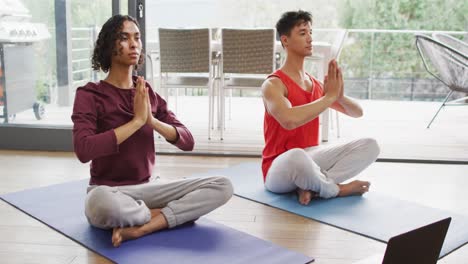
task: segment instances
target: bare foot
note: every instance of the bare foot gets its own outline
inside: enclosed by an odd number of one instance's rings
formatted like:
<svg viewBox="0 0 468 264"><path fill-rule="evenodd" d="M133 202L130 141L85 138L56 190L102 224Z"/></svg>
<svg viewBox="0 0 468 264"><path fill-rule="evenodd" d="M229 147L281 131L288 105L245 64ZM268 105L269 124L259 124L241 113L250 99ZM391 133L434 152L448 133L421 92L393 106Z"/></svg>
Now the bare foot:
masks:
<svg viewBox="0 0 468 264"><path fill-rule="evenodd" d="M114 247L120 247L121 243L127 240L137 239L138 238L156 231L167 228L168 224L165 218L161 213L161 209L150 209L151 215L151 220L147 223L141 226L127 227L121 228L116 226L113 230L112 239L112 243Z"/></svg>
<svg viewBox="0 0 468 264"><path fill-rule="evenodd" d="M123 228L117 227L113 229L112 239L112 243L114 247L118 247L122 244L121 243L127 240L135 239L140 237L144 234L141 230L142 226L138 226L134 227L127 227Z"/></svg>
<svg viewBox="0 0 468 264"><path fill-rule="evenodd" d="M150 209L151 214L151 218L153 218L157 216L157 215L161 213L161 208L156 208L154 209Z"/></svg>
<svg viewBox="0 0 468 264"><path fill-rule="evenodd" d="M364 193L369 191L370 183L371 182L365 181L356 180L346 184L340 184L338 185L340 189L339 192L338 196L343 196L360 195L364 194Z"/></svg>
<svg viewBox="0 0 468 264"><path fill-rule="evenodd" d="M318 197L318 195L316 192L308 190L304 190L300 188L297 188L298 200L300 204L304 205L308 205L313 198Z"/></svg>

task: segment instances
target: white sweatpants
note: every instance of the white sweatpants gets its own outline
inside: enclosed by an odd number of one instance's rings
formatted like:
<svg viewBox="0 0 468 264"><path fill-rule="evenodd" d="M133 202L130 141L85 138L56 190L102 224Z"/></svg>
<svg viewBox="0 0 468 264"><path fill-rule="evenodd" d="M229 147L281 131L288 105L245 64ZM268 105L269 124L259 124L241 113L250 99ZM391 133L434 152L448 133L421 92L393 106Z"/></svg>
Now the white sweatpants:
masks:
<svg viewBox="0 0 468 264"><path fill-rule="evenodd" d="M233 188L230 180L224 177L210 177L197 179L192 178L168 182L163 182L160 180L156 180L143 184L111 187L102 185L88 187L88 192L85 203L85 214L90 224L96 227L104 229L110 229L114 227L123 227L143 225L151 220L151 214L150 209L161 208L161 212L167 220L169 228L171 228L196 219L206 214L224 204L230 199L233 193Z"/></svg>
<svg viewBox="0 0 468 264"><path fill-rule="evenodd" d="M283 193L290 192L298 188L306 190L310 190L318 193L320 197L325 198L336 197L339 192L339 188L337 184L341 183L357 175L377 159L380 151L378 144L374 139L368 138L363 138L346 143L329 146L317 146L304 149L298 148L292 149L285 152L278 156L273 162L267 174L266 178L265 187L270 191L277 193Z"/></svg>

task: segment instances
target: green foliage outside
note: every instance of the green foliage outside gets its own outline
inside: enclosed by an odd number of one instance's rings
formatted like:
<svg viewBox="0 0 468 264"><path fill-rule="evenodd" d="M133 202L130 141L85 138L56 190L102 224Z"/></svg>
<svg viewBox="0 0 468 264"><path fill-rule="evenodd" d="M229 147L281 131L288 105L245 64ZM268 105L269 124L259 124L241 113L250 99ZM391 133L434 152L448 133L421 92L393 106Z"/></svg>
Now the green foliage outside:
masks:
<svg viewBox="0 0 468 264"><path fill-rule="evenodd" d="M51 38L47 40L34 44L36 57L35 60L37 72L36 73L38 78L36 88L38 99L49 103L51 90L56 84L56 62L55 5L55 0L22 0L22 2L29 10L32 16L31 21L37 23L45 23L48 27ZM112 0L73 0L70 2L71 22L71 27L75 29L80 28L100 27L111 15ZM86 59L87 61L73 63L72 70L78 70L90 67L90 50L86 51L77 51L73 52L73 59ZM90 40L78 40L73 42L72 49L90 48ZM90 38L90 31L72 30L72 38ZM83 73L76 73L72 78L77 79L83 78ZM84 73L88 79L91 73Z"/></svg>
<svg viewBox="0 0 468 264"><path fill-rule="evenodd" d="M460 0L403 0L399 1L387 0L298 0L289 2L260 0L256 1L244 0L226 0L225 4L229 9L225 14L246 14L241 20L238 15L224 18L239 21L235 26L256 27L273 26L281 13L288 10L304 9L312 12L314 19L314 28L330 28L339 27L351 30L340 58L340 63L344 69L346 79L355 81L351 87L358 97L366 98L365 91L372 81L372 88L376 94L380 92L384 96L399 98L398 93L406 93L411 90L411 100L413 100L413 93L427 93L421 85L419 92L414 80L431 78L424 69L414 44L414 33L352 32L353 29L388 30L468 31L468 1ZM55 34L55 0L21 0L31 12L33 22L46 23L52 36L49 40L35 44L38 81L37 88L40 98L47 98L50 88L55 85L56 75ZM112 0L71 0L71 19L73 28L100 27L110 17ZM83 59L83 61L72 65L74 71L90 66L90 50L73 53L73 59ZM90 47L89 40L73 41L73 48ZM77 38L89 36L89 32L74 30L72 37ZM88 73L76 73L73 78L90 78ZM444 94L444 87L435 87L433 93ZM393 80L382 84L374 80L385 78ZM121 6L125 9L128 1L121 1ZM430 100L438 100L440 96L436 95ZM398 80L403 80L402 85L398 86Z"/></svg>
<svg viewBox="0 0 468 264"><path fill-rule="evenodd" d="M346 0L343 4L340 26L344 28L353 29L413 30L436 31L466 31L468 26L468 2L451 0L408 0L396 1L386 0L382 1L370 0ZM374 77L382 76L405 77L411 76L416 77L427 76L416 50L414 43L414 33L351 33L349 38L357 40L351 45L347 45L342 54L342 61L346 62L348 68L359 69L353 72L353 77L363 77L368 76L371 57L373 69L372 73ZM373 37L373 48L371 46Z"/></svg>

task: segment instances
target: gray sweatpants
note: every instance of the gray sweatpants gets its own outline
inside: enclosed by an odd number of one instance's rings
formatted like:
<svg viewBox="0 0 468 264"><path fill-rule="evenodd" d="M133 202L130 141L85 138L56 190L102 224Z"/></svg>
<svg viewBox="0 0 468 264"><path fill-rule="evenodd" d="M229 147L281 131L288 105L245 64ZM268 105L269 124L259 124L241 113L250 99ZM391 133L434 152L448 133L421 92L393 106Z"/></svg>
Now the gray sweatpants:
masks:
<svg viewBox="0 0 468 264"><path fill-rule="evenodd" d="M317 192L321 198L329 198L337 196L339 192L339 188L337 184L341 183L357 175L377 159L380 150L376 140L369 138L363 138L343 144L339 144L332 146L317 146L304 149L298 148L292 149L285 152L278 156L273 162L267 174L265 186L268 190L277 193L281 193L290 192L298 188Z"/></svg>
<svg viewBox="0 0 468 264"><path fill-rule="evenodd" d="M165 217L168 223L169 228L194 220L224 204L230 199L233 193L233 188L229 179L222 177L210 177L199 179L187 179L169 182L162 182L158 179L144 184L112 187L102 185L88 187L88 191L85 203L85 214L90 224L98 228L109 229L115 227L121 227L140 226L150 221L151 217L150 209L162 208L161 212Z"/></svg>

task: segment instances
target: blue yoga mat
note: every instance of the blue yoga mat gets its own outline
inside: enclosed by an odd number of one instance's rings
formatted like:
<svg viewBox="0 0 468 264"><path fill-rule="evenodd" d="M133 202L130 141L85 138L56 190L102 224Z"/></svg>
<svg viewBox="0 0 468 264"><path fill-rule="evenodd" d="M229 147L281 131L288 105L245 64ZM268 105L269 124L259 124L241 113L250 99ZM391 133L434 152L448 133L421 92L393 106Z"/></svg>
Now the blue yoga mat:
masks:
<svg viewBox="0 0 468 264"><path fill-rule="evenodd" d="M224 169L211 171L201 174L194 175L194 177L203 177L215 175L222 175L230 178L234 186L234 193L241 197L277 208L299 215L383 242L387 242L391 237L448 217L453 217L440 256L442 257L468 243L468 216L461 215L451 212L433 208L373 192L369 192L362 196L356 196L314 200L307 206L299 205L296 194L277 194L267 191L264 187L260 163L243 163L239 165Z"/></svg>
<svg viewBox="0 0 468 264"><path fill-rule="evenodd" d="M148 263L206 263L210 264L227 263L307 263L313 261L313 258L288 250L215 222L202 218L191 224L187 224L173 229L161 231L138 239L124 242L118 249L111 246L111 231L90 227L84 215L84 201L86 193L87 181L83 180L2 195L0 198L89 249L113 261L121 264Z"/></svg>

